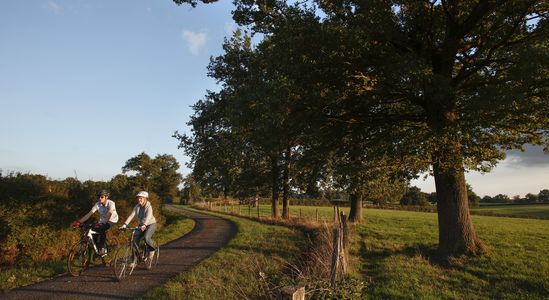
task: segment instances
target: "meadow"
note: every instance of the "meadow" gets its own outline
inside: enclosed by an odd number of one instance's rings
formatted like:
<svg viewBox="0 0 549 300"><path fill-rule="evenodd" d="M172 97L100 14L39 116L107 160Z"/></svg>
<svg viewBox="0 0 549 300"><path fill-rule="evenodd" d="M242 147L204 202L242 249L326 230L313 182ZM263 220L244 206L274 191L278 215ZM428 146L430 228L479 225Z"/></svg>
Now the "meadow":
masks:
<svg viewBox="0 0 549 300"><path fill-rule="evenodd" d="M476 213L500 215L505 215L525 217L532 217L549 218L549 204L525 204L523 205L492 205L482 206L477 208L473 208L472 211Z"/></svg>
<svg viewBox="0 0 549 300"><path fill-rule="evenodd" d="M523 204L519 205L511 204L501 204L497 205L488 205L479 207L471 208L471 214L501 216L549 219L549 204ZM270 218L272 214L271 205L266 204L262 204L257 207L251 207L247 205L232 205L214 202L211 206L212 210L221 212L237 214L250 217ZM290 214L291 218L306 218L319 221L328 220L333 220L334 210L332 206L291 205L290 210ZM342 206L338 208L343 211L348 215L349 211L348 207ZM398 210L398 206L391 209ZM364 211L369 210L372 208L365 208ZM433 207L433 212L436 211Z"/></svg>

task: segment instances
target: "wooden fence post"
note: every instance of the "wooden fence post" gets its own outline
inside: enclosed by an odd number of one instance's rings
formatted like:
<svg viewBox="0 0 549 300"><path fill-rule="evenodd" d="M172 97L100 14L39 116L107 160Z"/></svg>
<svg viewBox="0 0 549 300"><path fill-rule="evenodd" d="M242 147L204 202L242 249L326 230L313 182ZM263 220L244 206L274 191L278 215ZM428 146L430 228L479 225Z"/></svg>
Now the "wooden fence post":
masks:
<svg viewBox="0 0 549 300"><path fill-rule="evenodd" d="M279 300L304 300L305 298L305 289L304 287L294 286L286 286L281 289L278 294L276 299Z"/></svg>
<svg viewBox="0 0 549 300"><path fill-rule="evenodd" d="M337 216L338 222L334 224L333 235L333 251L331 267L331 277L330 284L333 289L336 286L337 280L339 274L344 275L347 269L346 267L347 261L345 254L345 249L347 237L347 220L343 211L340 211Z"/></svg>
<svg viewBox="0 0 549 300"><path fill-rule="evenodd" d="M340 232L338 227L337 227L333 229L333 249L331 267L330 285L332 288L336 286L337 276L337 272L338 274L340 260L339 259L341 248L340 250L339 235Z"/></svg>

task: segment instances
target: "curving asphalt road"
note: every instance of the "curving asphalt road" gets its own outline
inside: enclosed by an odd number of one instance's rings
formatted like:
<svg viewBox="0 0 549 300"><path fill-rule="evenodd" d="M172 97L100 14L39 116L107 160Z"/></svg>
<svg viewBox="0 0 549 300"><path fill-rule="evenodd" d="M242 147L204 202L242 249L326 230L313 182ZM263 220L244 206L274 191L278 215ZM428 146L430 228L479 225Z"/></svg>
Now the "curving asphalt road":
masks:
<svg viewBox="0 0 549 300"><path fill-rule="evenodd" d="M200 261L206 258L228 243L235 235L237 231L236 226L228 220L217 217L168 206L168 208L182 213L197 221L194 229L188 234L178 239L161 246L160 258L157 266L148 271L142 267L137 267L129 278L119 283L115 278L112 268L100 266L89 269L82 275L78 277L72 277L68 275L59 276L50 280L15 289L4 293L0 293L0 299L130 299L138 297L151 289L164 283L178 274L190 269Z"/></svg>

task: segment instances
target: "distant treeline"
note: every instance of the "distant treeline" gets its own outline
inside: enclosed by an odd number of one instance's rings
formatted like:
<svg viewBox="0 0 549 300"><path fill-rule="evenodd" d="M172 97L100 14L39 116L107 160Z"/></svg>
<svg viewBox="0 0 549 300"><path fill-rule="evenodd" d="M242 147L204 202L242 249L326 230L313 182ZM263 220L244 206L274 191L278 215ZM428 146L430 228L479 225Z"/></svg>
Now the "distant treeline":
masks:
<svg viewBox="0 0 549 300"><path fill-rule="evenodd" d="M116 203L117 211L122 221L127 217L135 203L135 193L139 190L148 190L155 215L160 225L164 223L164 217L161 213L161 203L179 200L177 187L181 181L181 176L175 172L179 167L174 158L168 155L160 155L153 159L142 153L127 162L123 169L124 174L117 175L107 182L90 180L82 182L75 178L67 178L63 180L53 180L42 175L28 174L10 172L6 174L0 171L0 267L23 261L39 262L61 257L77 236L70 227L71 223L86 214L97 201L96 192L101 189L109 190L111 199ZM127 172L134 174L130 177ZM168 185L167 177L171 180Z"/></svg>
<svg viewBox="0 0 549 300"><path fill-rule="evenodd" d="M485 196L481 199L481 203L502 203L513 204L536 203L540 203L549 202L549 189L543 189L537 194L529 193L524 196L526 197L515 196L511 198L504 194L499 194L493 197Z"/></svg>

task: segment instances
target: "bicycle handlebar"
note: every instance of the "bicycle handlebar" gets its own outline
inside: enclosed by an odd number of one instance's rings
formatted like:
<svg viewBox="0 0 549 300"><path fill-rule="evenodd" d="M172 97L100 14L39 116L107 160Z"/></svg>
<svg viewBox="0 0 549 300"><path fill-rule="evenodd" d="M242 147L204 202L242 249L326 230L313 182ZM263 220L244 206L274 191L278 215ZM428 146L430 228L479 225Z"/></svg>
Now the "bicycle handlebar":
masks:
<svg viewBox="0 0 549 300"><path fill-rule="evenodd" d="M135 227L126 227L125 228L123 227L118 228L121 230L136 230L142 228L139 226Z"/></svg>
<svg viewBox="0 0 549 300"><path fill-rule="evenodd" d="M89 223L85 224L83 223L78 226L73 226L73 228L84 229L91 229L95 228L95 224Z"/></svg>

